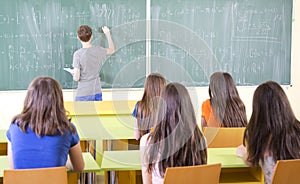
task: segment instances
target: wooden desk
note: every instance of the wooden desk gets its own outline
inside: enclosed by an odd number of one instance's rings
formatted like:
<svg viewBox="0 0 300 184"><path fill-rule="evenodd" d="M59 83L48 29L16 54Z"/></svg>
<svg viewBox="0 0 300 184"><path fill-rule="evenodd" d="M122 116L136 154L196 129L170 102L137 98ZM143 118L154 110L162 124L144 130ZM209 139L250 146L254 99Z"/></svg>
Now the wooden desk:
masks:
<svg viewBox="0 0 300 184"><path fill-rule="evenodd" d="M76 125L80 138L84 140L97 140L102 142L102 148L96 150L102 153L105 150L119 150L138 149L138 143L134 137L134 118L130 115L119 115L105 116L89 115L85 116L76 116L72 118L72 122Z"/></svg>
<svg viewBox="0 0 300 184"><path fill-rule="evenodd" d="M139 149L139 142L135 140L134 135L134 119L131 114L129 115L111 115L107 116L91 115L87 115L73 116L72 121L75 125L79 134L80 138L86 140L97 140L93 144L92 141L88 141L88 147L94 147L88 150L94 150L94 156L97 162L100 166L103 156L103 151L108 150L120 150ZM107 172L104 172L105 178L107 178Z"/></svg>
<svg viewBox="0 0 300 184"><path fill-rule="evenodd" d="M208 164L218 163L222 163L222 168L220 178L220 183L247 183L252 184L259 183L263 183L263 171L259 168L251 168L246 165L241 158L236 156L236 148L208 148ZM140 154L139 150L129 150L127 151L105 151L103 157L101 168L107 171L117 171L116 175L119 176L119 183L136 183L136 175L135 171L141 170Z"/></svg>
<svg viewBox="0 0 300 184"><path fill-rule="evenodd" d="M99 140L103 146L101 144L101 149L97 149L100 151L113 149L114 150L125 150L132 146L134 150L138 148L137 143L134 138L133 128L134 124L134 119L131 114L136 104L137 100L112 100L110 101L65 101L64 105L69 114L72 119L72 122L76 125L80 135L80 138L85 140L89 139L94 140ZM133 147L132 144L129 142L133 142ZM114 143L112 145L112 139Z"/></svg>
<svg viewBox="0 0 300 184"><path fill-rule="evenodd" d="M113 101L65 101L64 104L65 108L69 113L70 116L91 115L127 115L131 114L134 108L137 101L123 100L121 101L115 100Z"/></svg>
<svg viewBox="0 0 300 184"><path fill-rule="evenodd" d="M84 169L83 173L91 173L98 172L101 170L99 166L94 159L90 153L86 152L84 152L83 155L84 163L85 161ZM9 169L8 157L6 156L0 156L0 183L4 182L3 181L3 174L5 169ZM77 184L78 182L78 174L80 173L76 172L68 171L68 183L71 184Z"/></svg>
<svg viewBox="0 0 300 184"><path fill-rule="evenodd" d="M74 116L71 121L74 123L77 128L80 138L87 139L91 139L95 140L104 139L108 140L113 139L134 139L134 133L133 129L134 125L134 118L130 115L121 115L105 116L91 115L87 115L85 116Z"/></svg>
<svg viewBox="0 0 300 184"><path fill-rule="evenodd" d="M7 141L8 141L6 137L6 131L8 130L0 130L0 155L7 155Z"/></svg>
<svg viewBox="0 0 300 184"><path fill-rule="evenodd" d="M120 140L124 143L122 147L128 147L128 140L134 139L133 128L134 120L131 115L137 101L133 100L113 100L111 101L82 101L78 102L74 101L65 101L64 105L69 114L72 119L72 122L76 124L78 128L81 139L104 140ZM119 144L113 144L116 145L121 145Z"/></svg>
<svg viewBox="0 0 300 184"><path fill-rule="evenodd" d="M261 168L252 168L246 165L242 159L242 158L236 156L236 148L208 148L208 164L218 163L222 163L222 168L220 178L220 183L254 183L264 183L264 177L263 172Z"/></svg>

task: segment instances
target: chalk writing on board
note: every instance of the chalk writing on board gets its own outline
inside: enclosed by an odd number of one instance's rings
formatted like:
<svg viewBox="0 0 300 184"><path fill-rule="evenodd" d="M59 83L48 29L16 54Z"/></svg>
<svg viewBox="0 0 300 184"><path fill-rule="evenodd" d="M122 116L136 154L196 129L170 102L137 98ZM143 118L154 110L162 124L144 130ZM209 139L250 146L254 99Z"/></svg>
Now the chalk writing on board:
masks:
<svg viewBox="0 0 300 184"><path fill-rule="evenodd" d="M139 41L145 41L145 28L141 28L138 24L133 22L145 19L145 2L140 1L138 2L131 0L119 2L118 0L111 0L80 2L74 0L66 1L55 0L51 1L44 0L40 1L29 0L27 1L18 0L14 1L5 1L2 7L0 7L0 38L3 42L0 45L0 56L2 61L1 74L5 80L0 86L0 90L22 89L26 89L29 83L35 76L42 75L46 75L54 77L61 83L63 88L72 88L76 87L76 82L73 82L72 78L62 70L66 67L72 67L73 52L81 47L80 43L77 39L77 29L79 25L86 24L92 27L94 36L93 43L107 48L107 43L106 38L103 33L99 31L99 27L106 25L110 27L117 50L116 54L107 58L107 62L104 66L103 72L109 76L102 75L102 82L108 86L112 86L113 78L121 67L129 62L137 58L141 58L145 51L145 44ZM118 83L127 85L127 83L121 79ZM140 69L140 65L136 65L137 69ZM131 44L131 47L127 47L126 44Z"/></svg>
<svg viewBox="0 0 300 184"><path fill-rule="evenodd" d="M230 72L239 85L256 85L265 80L275 80L282 84L288 84L290 80L292 0L276 0L272 1L262 0L245 1L229 0L218 0L214 1L204 0L200 3L195 0L186 1L182 0L176 0L176 3L166 0L151 0L150 11L151 20L146 20L146 1L129 0L125 1L115 0L105 0L101 1L91 0L87 2L72 0L65 1L57 0L47 1L21 0L4 1L0 9L0 60L3 61L0 69L1 77L6 79L0 85L0 90L25 89L32 78L38 75L49 75L54 77L62 84L63 88L74 88L77 84L63 71L63 67L71 67L73 52L82 46L76 37L76 31L79 25L88 24L93 28L94 34L93 44L107 46L104 34L99 31L99 27L106 25L110 27L117 51L114 55L108 57L102 67L101 74L101 79L105 87L142 87L146 73L146 60L150 61L150 70L154 72L161 72L167 76L170 81L179 81L189 86L203 86L208 85L208 79L211 73L217 70L222 70ZM150 25L150 32L146 25ZM176 74L169 73L174 70Z"/></svg>
<svg viewBox="0 0 300 184"><path fill-rule="evenodd" d="M155 66L156 71L165 71L165 67L177 64L181 66L186 70L186 83L191 83L201 85L203 84L208 85L210 73L220 70L230 72L236 80L238 85L256 85L266 80L275 80L282 84L288 84L290 81L290 40L291 24L290 20L292 3L289 1L280 1L273 3L262 1L237 1L233 0L223 1L205 1L200 4L196 1L190 1L176 0L177 4L164 0L152 2L151 16L154 22L151 26L152 30L151 35L153 39L152 50L152 54L162 59L168 58L169 65Z"/></svg>

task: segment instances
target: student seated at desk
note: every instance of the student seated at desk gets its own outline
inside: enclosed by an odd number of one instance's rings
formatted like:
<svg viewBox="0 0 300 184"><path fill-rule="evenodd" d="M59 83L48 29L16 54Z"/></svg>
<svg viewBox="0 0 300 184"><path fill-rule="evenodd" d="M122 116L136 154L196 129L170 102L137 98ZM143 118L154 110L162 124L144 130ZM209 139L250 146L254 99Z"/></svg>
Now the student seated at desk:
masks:
<svg viewBox="0 0 300 184"><path fill-rule="evenodd" d="M136 140L139 140L144 134L149 133L151 127L153 127L153 123L152 125L150 119L153 109L157 108L157 101L159 96L160 96L162 89L166 84L166 80L165 79L161 74L157 73L151 73L146 79L144 86L144 93L142 99L136 103L134 110L132 114L135 118L134 129L134 135Z"/></svg>
<svg viewBox="0 0 300 184"><path fill-rule="evenodd" d="M210 127L245 127L247 124L247 118L246 113L245 106L240 97L234 82L230 74L225 72L215 72L210 76L209 93L210 99L203 102L202 107L202 111L201 120L202 128L207 126Z"/></svg>
<svg viewBox="0 0 300 184"><path fill-rule="evenodd" d="M142 167L143 184L156 183L154 184L163 183L164 174L167 167L188 166L206 164L207 162L207 149L205 137L202 134L197 124L194 109L187 89L182 85L178 83L169 83L163 90L157 111L153 113L155 126L154 131L144 135L141 139L140 144Z"/></svg>
<svg viewBox="0 0 300 184"><path fill-rule="evenodd" d="M41 168L50 167L65 166L69 155L70 160L68 162L67 166L70 170L81 171L84 169L84 163L80 145L79 137L73 124L69 122L63 102L63 95L61 87L57 81L49 77L37 77L29 85L22 112L14 117L10 126L6 134L8 139L8 152L9 164L11 169Z"/></svg>
<svg viewBox="0 0 300 184"><path fill-rule="evenodd" d="M265 183L269 184L271 182L277 160L300 159L300 123L296 118L290 105L287 97L280 85L272 81L268 81L268 82L261 84L254 93L253 102L253 111L249 122L246 128L244 136L244 141L246 148L242 145L238 147L237 152L239 156L243 157L246 163L251 166L256 166L261 165L264 172L265 179Z"/></svg>

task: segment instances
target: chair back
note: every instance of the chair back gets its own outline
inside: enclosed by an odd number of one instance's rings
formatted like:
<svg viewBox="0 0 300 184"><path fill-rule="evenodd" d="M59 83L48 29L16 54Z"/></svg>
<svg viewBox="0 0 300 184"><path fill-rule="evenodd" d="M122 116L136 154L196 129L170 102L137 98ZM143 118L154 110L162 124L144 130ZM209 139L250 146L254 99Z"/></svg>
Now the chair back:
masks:
<svg viewBox="0 0 300 184"><path fill-rule="evenodd" d="M272 182L272 184L280 184L284 183L291 184L299 184L300 180L300 159L296 159L292 160L281 160L277 161L274 171Z"/></svg>
<svg viewBox="0 0 300 184"><path fill-rule="evenodd" d="M46 168L28 169L8 170L4 170L4 176L3 178L4 184L42 184L40 183L47 184L66 184L68 183L67 174L67 168L65 167L53 167L49 168Z"/></svg>
<svg viewBox="0 0 300 184"><path fill-rule="evenodd" d="M242 144L243 144L243 140L245 129L245 127L226 128L224 127L207 127L203 128L203 133L206 138L207 142L208 148L219 148L232 147L236 147Z"/></svg>
<svg viewBox="0 0 300 184"><path fill-rule="evenodd" d="M200 165L194 166L174 167L170 167L166 169L166 172L164 178L164 184L175 184L190 183L205 184L209 183L210 184L218 184L219 182L220 175L221 169L221 165L219 162L218 164Z"/></svg>

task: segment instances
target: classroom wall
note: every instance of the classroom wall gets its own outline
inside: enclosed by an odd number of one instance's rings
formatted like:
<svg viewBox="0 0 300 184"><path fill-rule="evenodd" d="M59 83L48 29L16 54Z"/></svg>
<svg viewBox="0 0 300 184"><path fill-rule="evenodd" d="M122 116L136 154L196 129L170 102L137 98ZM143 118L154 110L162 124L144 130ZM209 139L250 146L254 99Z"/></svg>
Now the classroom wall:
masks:
<svg viewBox="0 0 300 184"><path fill-rule="evenodd" d="M300 118L300 67L300 0L294 0L293 3L294 9L293 14L294 20L292 30L292 57L291 74L292 88L290 89L288 94L290 98L290 101L294 109L295 115L296 113L297 118Z"/></svg>
<svg viewBox="0 0 300 184"><path fill-rule="evenodd" d="M300 118L300 52L300 0L294 0L293 22L292 35L292 54L291 77L291 86L283 86L289 98L295 114L299 120ZM7 129L11 120L13 116L21 111L26 91L0 91L0 129ZM143 89L112 89L114 90L107 89L103 89L103 98L106 100L138 100L142 97ZM198 120L200 120L201 110L201 104L208 96L208 87L197 87L195 88L188 88L195 108ZM238 88L240 95L246 106L248 118L250 117L252 109L252 97L256 86L242 86ZM64 90L64 99L67 101L72 101L74 98L74 90Z"/></svg>

